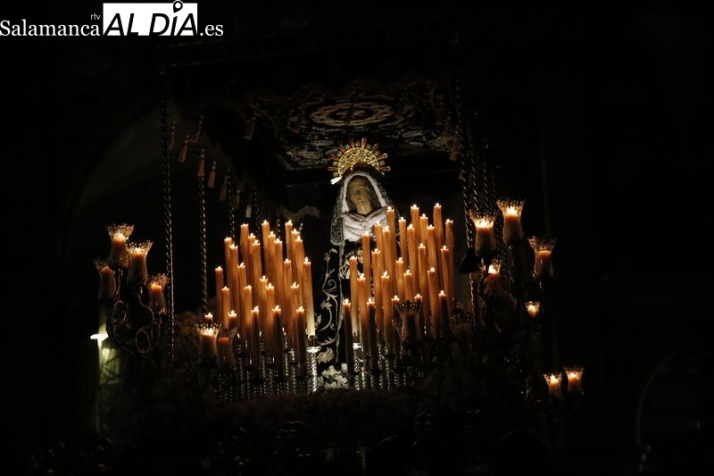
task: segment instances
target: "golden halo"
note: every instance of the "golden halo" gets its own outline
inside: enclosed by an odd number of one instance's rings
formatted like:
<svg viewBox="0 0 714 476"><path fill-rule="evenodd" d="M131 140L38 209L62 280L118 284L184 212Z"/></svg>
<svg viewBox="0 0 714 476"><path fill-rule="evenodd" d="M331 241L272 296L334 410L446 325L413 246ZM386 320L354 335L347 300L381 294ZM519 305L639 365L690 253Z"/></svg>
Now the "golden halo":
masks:
<svg viewBox="0 0 714 476"><path fill-rule="evenodd" d="M387 154L379 151L378 144L369 145L366 138L362 138L359 143L352 141L347 145L339 145L337 153L329 157L334 163L327 169L333 172L332 184L339 182L345 174L361 167L370 167L382 174L389 171L391 168L385 165L385 160L388 156Z"/></svg>

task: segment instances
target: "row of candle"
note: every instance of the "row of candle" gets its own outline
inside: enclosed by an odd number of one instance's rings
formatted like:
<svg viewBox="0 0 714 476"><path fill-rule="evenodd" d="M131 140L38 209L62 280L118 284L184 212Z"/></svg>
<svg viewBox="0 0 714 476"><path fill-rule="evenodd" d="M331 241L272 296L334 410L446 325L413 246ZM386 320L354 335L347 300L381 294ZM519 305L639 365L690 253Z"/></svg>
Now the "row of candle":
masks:
<svg viewBox="0 0 714 476"><path fill-rule="evenodd" d="M564 368L564 373L566 380L563 379L563 373L557 372L546 373L543 376L548 388L549 394L558 398L562 396L562 387L564 382L567 383L567 392L572 395L583 394L582 383L583 367L575 366Z"/></svg>
<svg viewBox="0 0 714 476"><path fill-rule="evenodd" d="M343 302L343 320L345 345L348 349L356 342L371 355L377 355L377 336L390 346L395 346L399 335L413 334L413 338L419 340L425 337L437 339L444 335L447 318L453 314L455 290L455 281L453 257L454 241L453 219L443 220L441 205L437 203L433 206L432 220L415 204L410 207L410 222L404 217L396 218L395 209L387 208L387 224L376 223L372 231L375 245L372 249L372 237L366 232L362 237L362 272L358 270L358 260L354 256L349 259L351 301L347 299ZM396 311L409 308L416 311L398 315L402 325L401 329L394 328ZM418 304L410 308L399 305L408 303Z"/></svg>
<svg viewBox="0 0 714 476"><path fill-rule="evenodd" d="M524 235L521 220L522 211L525 203L523 200L498 200L497 204L502 214L503 220L503 226L502 239L505 244L512 245L524 239ZM469 214L475 229L475 235L474 248L477 253L492 253L496 251L497 245L497 239L495 233L495 217L489 213L473 212ZM535 256L533 273L535 277L542 280L551 277L553 273L552 252L556 242L553 237L528 237L528 242L534 252Z"/></svg>
<svg viewBox="0 0 714 476"><path fill-rule="evenodd" d="M216 318L221 330L236 330L242 344L254 362L259 359L260 345L262 340L264 351L280 364L285 345L296 350L296 355L303 357L306 353L307 340L315 334L314 304L312 290L312 264L305 255L304 244L299 231L294 229L291 220L285 223L284 236L288 239L285 243L272 231L268 222L264 221L261 226L262 241L250 232L247 224L241 225L238 244L230 237L224 238L224 254L225 266L215 267ZM203 326L202 333L207 340L213 338L208 326ZM214 321L213 313L206 313L203 321Z"/></svg>

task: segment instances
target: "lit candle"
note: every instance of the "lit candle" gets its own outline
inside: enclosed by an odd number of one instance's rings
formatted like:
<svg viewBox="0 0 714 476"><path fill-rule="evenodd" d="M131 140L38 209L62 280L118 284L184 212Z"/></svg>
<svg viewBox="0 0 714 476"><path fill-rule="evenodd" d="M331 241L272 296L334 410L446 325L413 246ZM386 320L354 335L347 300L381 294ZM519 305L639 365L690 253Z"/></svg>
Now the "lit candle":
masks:
<svg viewBox="0 0 714 476"><path fill-rule="evenodd" d="M567 387L568 393L573 394L582 394L582 381L583 367L565 367L564 369L567 380Z"/></svg>
<svg viewBox="0 0 714 476"><path fill-rule="evenodd" d="M407 223L405 217L400 217L398 221L399 231L399 255L405 262L408 266L408 240Z"/></svg>
<svg viewBox="0 0 714 476"><path fill-rule="evenodd" d="M109 257L109 265L113 267L118 267L127 268L129 256L126 247L126 243L133 231L133 225L121 224L119 225L111 225L107 226L107 230L111 239L111 243Z"/></svg>
<svg viewBox="0 0 714 476"><path fill-rule="evenodd" d="M131 243L126 245L129 253L129 266L127 274L127 281L132 284L138 284L143 285L147 283L149 278L147 264L147 255L152 245L152 240L139 243Z"/></svg>
<svg viewBox="0 0 714 476"><path fill-rule="evenodd" d="M215 295L216 299L216 312L219 316L223 314L223 294L221 291L225 285L224 280L224 274L222 266L217 266L214 271L215 281L215 287L216 291ZM227 306L230 307L230 305Z"/></svg>
<svg viewBox="0 0 714 476"><path fill-rule="evenodd" d="M415 293L414 276L411 270L407 269L404 274L405 289L404 300L410 301L414 300Z"/></svg>
<svg viewBox="0 0 714 476"><path fill-rule="evenodd" d="M222 300L224 304L221 311L221 319L222 325L225 330L230 328L229 318L229 314L231 309L231 289L225 286L221 290L220 295L222 296Z"/></svg>
<svg viewBox="0 0 714 476"><path fill-rule="evenodd" d="M445 228L445 246L451 251L452 255L453 260L453 255L455 248L454 225L453 219L447 219L444 224ZM452 274L453 272L453 265L452 267Z"/></svg>
<svg viewBox="0 0 714 476"><path fill-rule="evenodd" d="M503 239L506 244L511 244L523 238L523 231L521 223L521 217L524 201L520 200L498 200L497 204L503 215Z"/></svg>
<svg viewBox="0 0 714 476"><path fill-rule="evenodd" d="M442 271L440 275L441 280L440 283L442 289L446 292L450 299L448 301L448 314L449 316L453 315L453 304L452 304L454 293L454 286L455 276L452 275L453 269L450 249L445 246L441 248L441 269Z"/></svg>
<svg viewBox="0 0 714 476"><path fill-rule="evenodd" d="M410 224L407 228L408 259L407 261L408 267L414 274L418 274L419 270L417 248L417 238L416 229L414 225Z"/></svg>
<svg viewBox="0 0 714 476"><path fill-rule="evenodd" d="M556 397L561 397L561 389L562 377L560 373L548 373L543 375L548 387L549 394Z"/></svg>
<svg viewBox="0 0 714 476"><path fill-rule="evenodd" d="M379 332L383 332L384 328L382 320L382 311L381 306L383 289L381 281L381 277L383 273L382 267L381 250L375 249L372 253L373 273L373 283L371 287L375 302L379 304L375 306L375 317L376 327Z"/></svg>
<svg viewBox="0 0 714 476"><path fill-rule="evenodd" d="M544 279L552 277L553 273L552 256L551 256L556 240L553 238L548 238L530 237L529 242L535 254L534 269L534 275L539 279Z"/></svg>
<svg viewBox="0 0 714 476"><path fill-rule="evenodd" d="M494 228L494 221L493 217L487 215L473 214L471 218L474 224L476 230L475 249L477 252L492 251L496 250L496 241L493 226Z"/></svg>
<svg viewBox="0 0 714 476"><path fill-rule="evenodd" d="M438 203L436 203L433 208L433 214L432 221L435 228L436 246L437 250L444 246L444 224L442 216L442 206Z"/></svg>
<svg viewBox="0 0 714 476"><path fill-rule="evenodd" d="M164 289L167 282L167 276L164 274L160 274L152 277L149 287L149 306L158 314L162 314L166 312L166 303L164 293Z"/></svg>
<svg viewBox="0 0 714 476"><path fill-rule="evenodd" d="M306 357L307 348L306 329L306 316L305 309L301 306L297 308L295 313L296 321L296 332L297 334L295 339L296 343L296 357L301 364Z"/></svg>
<svg viewBox="0 0 714 476"><path fill-rule="evenodd" d="M420 215L420 210L418 206L419 205L413 204L410 208L410 225L416 227L419 225Z"/></svg>
<svg viewBox="0 0 714 476"><path fill-rule="evenodd" d="M428 225L426 237L427 264L428 268L433 268L437 270L439 269L439 258L438 260L439 248L437 247L436 228L432 225Z"/></svg>
<svg viewBox="0 0 714 476"><path fill-rule="evenodd" d="M389 273L390 275L394 275L395 271L395 262L397 254L396 241L394 236L393 229L385 228L383 231L384 243L385 247L384 251L383 266L383 270ZM389 293L392 294L393 290Z"/></svg>
<svg viewBox="0 0 714 476"><path fill-rule="evenodd" d="M437 339L442 335L441 324L441 303L439 299L438 278L435 268L431 267L427 272L428 301L429 309L428 315L430 316L429 326L429 330L428 334L433 338Z"/></svg>
<svg viewBox="0 0 714 476"><path fill-rule="evenodd" d="M430 315L430 308L429 306L430 296L428 288L428 265L426 247L422 242L418 248L418 265L419 273L414 276L418 278L415 282L415 288L414 292L417 293L422 294L426 302L422 309L422 322L427 323Z"/></svg>
<svg viewBox="0 0 714 476"><path fill-rule="evenodd" d="M388 205L386 213L387 217L387 227L391 230L396 230L396 221L395 223L396 214L395 209Z"/></svg>
<svg viewBox="0 0 714 476"><path fill-rule="evenodd" d="M405 301L407 298L406 287L405 283L404 276L406 269L406 263L401 257L395 261L395 268L396 292L399 297L400 295Z"/></svg>
<svg viewBox="0 0 714 476"><path fill-rule="evenodd" d="M228 325L229 329L235 329L239 327L238 315L235 310L231 309L228 313Z"/></svg>
<svg viewBox="0 0 714 476"><path fill-rule="evenodd" d="M526 301L525 304L526 310L528 314L531 318L536 318L538 315L540 311L540 303L537 301Z"/></svg>
<svg viewBox="0 0 714 476"><path fill-rule="evenodd" d="M352 320L350 316L352 315L352 308L349 299L344 299L342 305L342 323L340 331L343 332L345 354L348 367L350 371L354 370L354 356L353 351L355 340L355 331L352 324Z"/></svg>
<svg viewBox="0 0 714 476"><path fill-rule="evenodd" d="M200 341L199 349L201 358L208 360L214 359L217 353L216 342L218 331L218 324L207 321L198 325L198 329Z"/></svg>

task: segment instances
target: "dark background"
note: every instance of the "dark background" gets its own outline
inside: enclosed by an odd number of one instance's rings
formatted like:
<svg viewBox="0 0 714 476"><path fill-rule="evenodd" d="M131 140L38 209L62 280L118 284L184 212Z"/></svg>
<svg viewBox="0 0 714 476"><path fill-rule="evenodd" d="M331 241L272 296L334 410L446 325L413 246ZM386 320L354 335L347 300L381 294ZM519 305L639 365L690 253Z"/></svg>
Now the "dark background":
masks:
<svg viewBox="0 0 714 476"><path fill-rule="evenodd" d="M510 188L527 190L544 219L523 218L558 237L556 266L564 284L560 337L562 359L585 364L588 411L580 413L573 429L573 454L616 474L633 468L637 455L635 421L638 400L652 371L663 358L711 347L705 337L711 315L707 300L711 285L709 162L712 157L710 130L712 106L709 31L705 15L670 13L666 1L654 7L619 11L617 15L566 16L553 14L509 15L475 11L461 20L474 24L478 95L482 96L482 119L490 147ZM95 321L91 258L105 253L95 226L108 220L93 211L151 223L160 198L150 172L99 197L94 204L77 204L92 172L118 132L127 130L153 103L156 84L152 45L144 38L1 38L3 89L5 288L6 310L3 355L4 430L7 434L3 450L16 456L40 444L85 435L86 397L92 374L81 364ZM268 12L253 6L236 7L227 15L212 11L217 23L262 21L266 24L315 19L318 11L284 5ZM690 394L673 393L663 403L674 416L690 415L711 395L698 388ZM34 13L29 9L17 18L84 18L100 7L75 5L69 10ZM668 434L690 435L692 427L661 429ZM361 12L385 7L360 5ZM326 16L338 7L322 6ZM408 190L399 188L394 193L406 197Z"/></svg>

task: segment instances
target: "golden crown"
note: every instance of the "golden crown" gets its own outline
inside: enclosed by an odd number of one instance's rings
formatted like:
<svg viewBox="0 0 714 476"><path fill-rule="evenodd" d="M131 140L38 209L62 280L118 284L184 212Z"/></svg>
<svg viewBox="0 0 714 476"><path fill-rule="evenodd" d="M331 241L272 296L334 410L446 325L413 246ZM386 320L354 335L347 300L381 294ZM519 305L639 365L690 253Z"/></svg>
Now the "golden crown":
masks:
<svg viewBox="0 0 714 476"><path fill-rule="evenodd" d="M338 152L329 157L333 162L332 166L328 166L328 170L333 172L332 184L339 182L345 174L361 167L370 167L382 174L389 171L391 168L385 165L385 160L388 156L387 154L379 151L378 144L369 145L367 139L363 137L359 143L352 141L346 145L338 145Z"/></svg>

